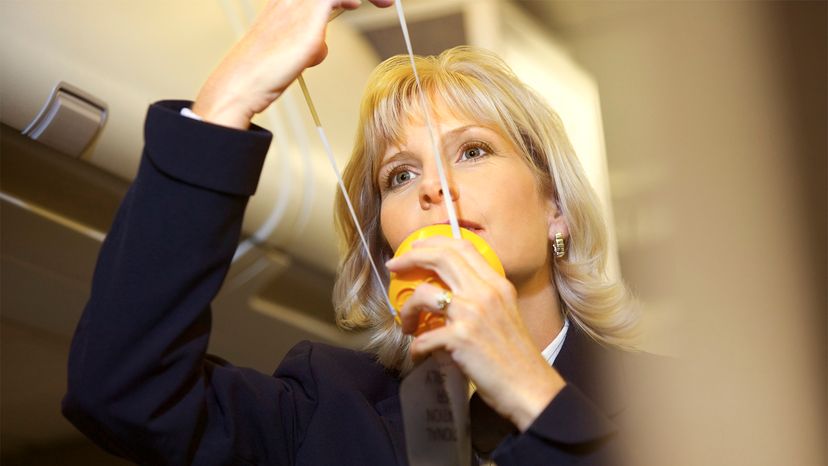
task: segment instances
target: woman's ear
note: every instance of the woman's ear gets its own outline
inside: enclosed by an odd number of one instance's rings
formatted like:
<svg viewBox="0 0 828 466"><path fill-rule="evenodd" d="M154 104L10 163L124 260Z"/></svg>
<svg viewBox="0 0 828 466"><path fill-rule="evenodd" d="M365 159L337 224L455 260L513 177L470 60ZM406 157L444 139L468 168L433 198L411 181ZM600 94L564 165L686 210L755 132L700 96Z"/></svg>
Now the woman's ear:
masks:
<svg viewBox="0 0 828 466"><path fill-rule="evenodd" d="M552 196L547 202L547 209L548 239L553 242L557 233L561 233L565 239L569 239L569 229L567 220L560 207L559 201Z"/></svg>

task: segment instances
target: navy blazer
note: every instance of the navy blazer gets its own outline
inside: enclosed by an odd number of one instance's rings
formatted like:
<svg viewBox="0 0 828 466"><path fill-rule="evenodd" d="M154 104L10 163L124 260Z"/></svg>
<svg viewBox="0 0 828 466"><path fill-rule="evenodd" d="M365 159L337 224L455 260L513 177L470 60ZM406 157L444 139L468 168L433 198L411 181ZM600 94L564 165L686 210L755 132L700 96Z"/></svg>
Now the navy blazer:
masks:
<svg viewBox="0 0 828 466"><path fill-rule="evenodd" d="M402 465L407 464L398 395L399 375L382 367L370 354L305 341L292 349L272 376L235 366L206 353L211 323L210 303L219 290L238 242L245 205L255 189L272 135L259 127L240 131L182 117L178 111L190 102L166 101L150 106L145 127L145 146L138 173L103 244L93 280L92 292L71 345L67 394L62 402L64 415L102 448L141 464L258 465ZM509 435L492 454L498 465L608 464L612 461L611 452L619 428L614 418L623 409L604 375L621 366L620 353L596 343L572 325L555 365L568 383L526 432Z"/></svg>

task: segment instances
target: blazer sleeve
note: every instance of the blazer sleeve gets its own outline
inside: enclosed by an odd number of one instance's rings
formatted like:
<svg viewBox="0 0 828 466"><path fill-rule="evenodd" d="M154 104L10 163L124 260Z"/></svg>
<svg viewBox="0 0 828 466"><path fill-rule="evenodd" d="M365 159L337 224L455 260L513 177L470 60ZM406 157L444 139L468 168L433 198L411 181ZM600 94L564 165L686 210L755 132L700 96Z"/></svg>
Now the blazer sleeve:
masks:
<svg viewBox="0 0 828 466"><path fill-rule="evenodd" d="M544 464L567 465L615 465L620 463L616 442L619 429L615 421L608 416L574 385L568 383L558 394L525 432L507 437L493 453L493 458L499 466L537 465Z"/></svg>
<svg viewBox="0 0 828 466"><path fill-rule="evenodd" d="M240 235L242 218L249 196L254 193L272 135L255 125L248 131L240 131L182 117L178 112L188 101L163 101L150 106L145 127L145 144L139 171L120 208L100 252L91 292L71 345L68 372L68 389L62 404L63 414L90 438L109 451L142 464L290 464L316 405L316 384L309 363L311 347L303 344L293 349L273 378L249 369L239 368L205 354L211 326L210 304L222 284Z"/></svg>

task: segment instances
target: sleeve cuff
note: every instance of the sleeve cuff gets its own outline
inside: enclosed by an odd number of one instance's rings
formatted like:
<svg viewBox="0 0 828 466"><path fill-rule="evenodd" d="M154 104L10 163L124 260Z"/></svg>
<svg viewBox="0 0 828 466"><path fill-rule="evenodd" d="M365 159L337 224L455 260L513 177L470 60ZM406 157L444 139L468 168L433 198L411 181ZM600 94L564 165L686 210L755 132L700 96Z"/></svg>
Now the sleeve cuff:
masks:
<svg viewBox="0 0 828 466"><path fill-rule="evenodd" d="M262 167L273 135L259 126L251 124L250 129L244 131L182 117L182 109L189 109L190 101L170 100L158 102L150 106L145 125L145 140L147 155L160 171L171 177L193 185L233 195L249 196L255 193Z"/></svg>
<svg viewBox="0 0 828 466"><path fill-rule="evenodd" d="M493 453L493 458L497 464L535 464L533 459L548 457L549 448L560 452L577 450L586 445L593 446L598 445L616 434L618 430L617 425L611 420L575 386L567 384L526 431L518 435L513 435L504 440Z"/></svg>
<svg viewBox="0 0 828 466"><path fill-rule="evenodd" d="M587 442L609 436L618 430L616 424L576 387L568 383L531 425L528 430L534 435L557 442L568 444L574 444Z"/></svg>

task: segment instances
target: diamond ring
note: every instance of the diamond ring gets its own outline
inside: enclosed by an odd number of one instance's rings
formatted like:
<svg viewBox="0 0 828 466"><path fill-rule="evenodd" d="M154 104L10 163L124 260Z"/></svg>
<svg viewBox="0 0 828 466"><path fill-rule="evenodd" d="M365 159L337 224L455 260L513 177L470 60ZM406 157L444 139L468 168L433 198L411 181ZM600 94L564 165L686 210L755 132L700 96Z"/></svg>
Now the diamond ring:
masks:
<svg viewBox="0 0 828 466"><path fill-rule="evenodd" d="M437 309L441 311L445 310L448 305L450 305L452 301L452 293L449 291L443 291L437 298Z"/></svg>

